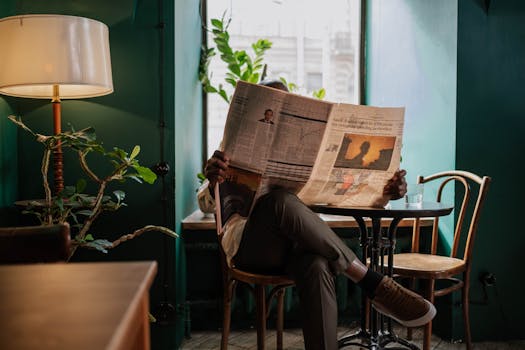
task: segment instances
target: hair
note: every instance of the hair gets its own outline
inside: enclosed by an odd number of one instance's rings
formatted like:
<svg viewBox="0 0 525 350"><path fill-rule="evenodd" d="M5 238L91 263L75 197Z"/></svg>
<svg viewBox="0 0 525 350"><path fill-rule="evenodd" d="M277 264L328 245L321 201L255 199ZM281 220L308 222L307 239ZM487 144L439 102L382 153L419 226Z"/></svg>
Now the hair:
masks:
<svg viewBox="0 0 525 350"><path fill-rule="evenodd" d="M264 112L265 116L267 112L272 112L273 115L273 110L271 109L266 109Z"/></svg>
<svg viewBox="0 0 525 350"><path fill-rule="evenodd" d="M289 91L287 87L282 81L273 79L274 80L264 80L259 83L261 85L285 91Z"/></svg>

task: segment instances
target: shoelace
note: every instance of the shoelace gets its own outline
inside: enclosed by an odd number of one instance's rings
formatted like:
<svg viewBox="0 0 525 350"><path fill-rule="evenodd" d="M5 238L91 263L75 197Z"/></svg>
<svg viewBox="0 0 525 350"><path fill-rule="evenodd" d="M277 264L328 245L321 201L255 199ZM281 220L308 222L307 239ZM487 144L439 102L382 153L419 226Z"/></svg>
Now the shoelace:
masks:
<svg viewBox="0 0 525 350"><path fill-rule="evenodd" d="M392 308L394 308L405 313L412 311L416 308L417 309L418 304L421 304L422 297L403 290L401 287L392 281L387 281L383 286L383 294L381 298L384 302L388 302Z"/></svg>

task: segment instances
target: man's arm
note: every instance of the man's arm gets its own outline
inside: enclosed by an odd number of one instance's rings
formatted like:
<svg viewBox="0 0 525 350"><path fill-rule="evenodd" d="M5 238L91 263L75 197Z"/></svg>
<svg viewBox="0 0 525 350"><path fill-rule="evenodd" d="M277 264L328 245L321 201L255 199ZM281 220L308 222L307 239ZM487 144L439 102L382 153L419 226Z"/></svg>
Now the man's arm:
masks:
<svg viewBox="0 0 525 350"><path fill-rule="evenodd" d="M390 197L391 200L399 199L404 197L407 191L407 185L405 177L406 175L406 170L397 170L391 179L389 179L383 190L383 194Z"/></svg>
<svg viewBox="0 0 525 350"><path fill-rule="evenodd" d="M228 168L229 163L229 159L223 152L216 150L212 156L207 162L204 173L207 179L200 187L197 194L198 204L201 210L206 213L211 213L215 212L214 188L216 183L221 183L224 181L224 177Z"/></svg>
<svg viewBox="0 0 525 350"><path fill-rule="evenodd" d="M216 183L222 183L226 174L229 164L230 159L225 153L220 151L216 150L210 159L208 160L204 170L204 174L208 180L210 184L209 188L212 192Z"/></svg>

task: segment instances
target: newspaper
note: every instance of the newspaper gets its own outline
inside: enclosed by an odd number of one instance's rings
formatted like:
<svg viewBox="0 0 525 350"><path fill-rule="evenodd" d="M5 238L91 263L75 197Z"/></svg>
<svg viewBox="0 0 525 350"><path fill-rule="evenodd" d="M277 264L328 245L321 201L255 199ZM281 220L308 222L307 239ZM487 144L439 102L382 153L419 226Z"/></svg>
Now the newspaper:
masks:
<svg viewBox="0 0 525 350"><path fill-rule="evenodd" d="M232 99L225 126L222 149L231 159L227 175L216 191L220 198L217 202L221 223L225 224L233 214L248 216L257 198L276 188L284 188L296 194L305 204L326 204L346 207L353 206L384 206L388 200L383 194L383 188L399 167L404 119L404 108L384 108L323 101L259 85L239 81Z"/></svg>

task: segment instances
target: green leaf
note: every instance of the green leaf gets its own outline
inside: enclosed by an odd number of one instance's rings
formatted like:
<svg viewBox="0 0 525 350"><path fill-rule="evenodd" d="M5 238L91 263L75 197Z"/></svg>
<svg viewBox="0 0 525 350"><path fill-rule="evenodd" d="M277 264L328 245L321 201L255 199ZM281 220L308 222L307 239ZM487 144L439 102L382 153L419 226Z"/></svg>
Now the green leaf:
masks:
<svg viewBox="0 0 525 350"><path fill-rule="evenodd" d="M319 90L313 92L313 96L316 98L320 99L320 100L324 99L324 98L326 94L326 90L324 88L320 88Z"/></svg>
<svg viewBox="0 0 525 350"><path fill-rule="evenodd" d="M150 169L149 168L138 165L132 165L133 167L137 172L139 177L143 179L146 183L152 184L154 183L157 177L155 173Z"/></svg>
<svg viewBox="0 0 525 350"><path fill-rule="evenodd" d="M217 19L211 19L211 24L215 27L222 31L223 29L223 22L221 20Z"/></svg>
<svg viewBox="0 0 525 350"><path fill-rule="evenodd" d="M225 78L225 81L229 83L230 85L235 86L236 84L236 82L237 80L233 78Z"/></svg>
<svg viewBox="0 0 525 350"><path fill-rule="evenodd" d="M76 192L79 193L83 192L85 189L87 185L87 183L85 179L81 178L77 181L76 186Z"/></svg>
<svg viewBox="0 0 525 350"><path fill-rule="evenodd" d="M95 238L91 235L93 234L87 234L84 238L85 241L93 241L94 239Z"/></svg>
<svg viewBox="0 0 525 350"><path fill-rule="evenodd" d="M115 190L113 193L117 199L117 201L120 203L123 199L124 201L125 196L125 192L121 190Z"/></svg>
<svg viewBox="0 0 525 350"><path fill-rule="evenodd" d="M60 210L60 211L64 211L64 202L62 198L57 198L55 201L55 203L58 207Z"/></svg>
<svg viewBox="0 0 525 350"><path fill-rule="evenodd" d="M92 210L87 210L88 209L84 210L81 210L75 213L78 215L89 216L90 216L94 213L93 212Z"/></svg>
<svg viewBox="0 0 525 350"><path fill-rule="evenodd" d="M206 176L202 173L197 173L197 178L198 178L200 183L202 184L206 179Z"/></svg>
<svg viewBox="0 0 525 350"><path fill-rule="evenodd" d="M232 64L237 64L237 62L235 58L231 55L221 55L220 57L225 63Z"/></svg>
<svg viewBox="0 0 525 350"><path fill-rule="evenodd" d="M133 149L129 158L131 160L133 160L140 152L140 146L138 145L136 145Z"/></svg>
<svg viewBox="0 0 525 350"><path fill-rule="evenodd" d="M228 104L229 102L229 98L225 90L221 89L219 92L219 94Z"/></svg>
<svg viewBox="0 0 525 350"><path fill-rule="evenodd" d="M107 240L103 239L96 239L98 240L91 241L84 244L82 244L82 246L93 249L95 249L101 252L105 253L109 252L106 250L112 248L112 243Z"/></svg>
<svg viewBox="0 0 525 350"><path fill-rule="evenodd" d="M207 93L216 93L219 91L216 88L210 85L207 85L204 87L204 91Z"/></svg>
<svg viewBox="0 0 525 350"><path fill-rule="evenodd" d="M127 157L127 152L117 147L114 147L112 152L108 152L107 155L117 158L121 160L125 160Z"/></svg>
<svg viewBox="0 0 525 350"><path fill-rule="evenodd" d="M220 42L219 42L215 44L217 44L217 49L223 54L230 55L232 54L232 50L227 44Z"/></svg>
<svg viewBox="0 0 525 350"><path fill-rule="evenodd" d="M126 176L124 177L129 178L134 180L139 183L143 183L143 182L140 178L135 175L131 174L124 175Z"/></svg>
<svg viewBox="0 0 525 350"><path fill-rule="evenodd" d="M228 67L232 73L239 77L241 76L241 72L240 67L238 64L229 64Z"/></svg>
<svg viewBox="0 0 525 350"><path fill-rule="evenodd" d="M250 75L251 77L251 71L248 70L244 72L241 77L241 80L245 81L249 81Z"/></svg>

